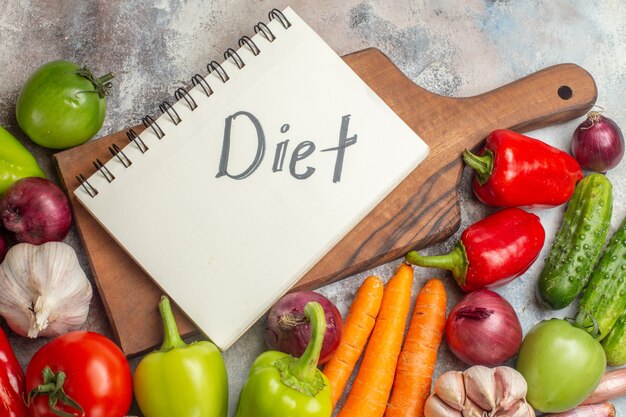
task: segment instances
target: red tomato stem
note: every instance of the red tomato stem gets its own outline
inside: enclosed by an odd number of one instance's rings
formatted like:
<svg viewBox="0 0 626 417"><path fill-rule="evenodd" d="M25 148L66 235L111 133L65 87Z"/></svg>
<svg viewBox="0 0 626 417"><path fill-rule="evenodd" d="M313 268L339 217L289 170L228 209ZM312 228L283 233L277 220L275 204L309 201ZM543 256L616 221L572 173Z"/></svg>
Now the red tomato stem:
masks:
<svg viewBox="0 0 626 417"><path fill-rule="evenodd" d="M61 371L55 374L49 367L45 367L42 372L43 379L43 383L29 392L28 399L29 403L36 397L40 395L48 395L49 399L48 403L51 411L56 415L63 417L76 417L76 413L68 413L57 408L57 404L59 401L67 406L76 409L80 414L80 416L85 416L84 408L65 393L63 388L66 378L66 374Z"/></svg>

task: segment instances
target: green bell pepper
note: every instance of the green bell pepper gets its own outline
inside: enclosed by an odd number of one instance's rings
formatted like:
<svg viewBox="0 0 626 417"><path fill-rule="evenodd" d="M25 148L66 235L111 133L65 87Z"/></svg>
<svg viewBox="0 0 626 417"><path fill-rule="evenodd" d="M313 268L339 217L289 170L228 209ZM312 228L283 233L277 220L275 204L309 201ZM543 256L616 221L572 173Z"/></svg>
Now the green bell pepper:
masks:
<svg viewBox="0 0 626 417"><path fill-rule="evenodd" d="M36 160L26 147L25 147L9 132L0 126L0 195L4 194L7 189L15 182L20 179L28 177L37 177L46 178L45 174L39 166Z"/></svg>
<svg viewBox="0 0 626 417"><path fill-rule="evenodd" d="M163 296L159 304L159 310L164 324L164 340L160 349L145 356L138 365L133 377L135 397L140 408L145 417L226 417L228 409L228 393L227 372L221 353L215 345L208 341L198 341L187 345L179 335L168 298Z"/></svg>
<svg viewBox="0 0 626 417"><path fill-rule="evenodd" d="M330 417L332 413L331 388L328 379L317 367L326 327L326 322L323 308L318 302L310 302L305 305L304 313L311 323L311 339L305 351L300 358L295 358L288 354L276 351L268 351L260 355L253 364L249 374L249 378L241 391L236 417Z"/></svg>

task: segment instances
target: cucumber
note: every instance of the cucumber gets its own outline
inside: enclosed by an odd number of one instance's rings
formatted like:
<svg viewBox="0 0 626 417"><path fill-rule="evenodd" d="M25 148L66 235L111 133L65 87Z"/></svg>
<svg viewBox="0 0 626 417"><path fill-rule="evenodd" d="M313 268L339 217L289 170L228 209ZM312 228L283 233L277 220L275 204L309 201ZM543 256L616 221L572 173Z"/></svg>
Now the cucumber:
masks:
<svg viewBox="0 0 626 417"><path fill-rule="evenodd" d="M580 180L568 205L561 225L539 278L538 292L541 301L547 308L558 309L566 307L575 299L585 286L605 242L610 223L612 212L612 185L605 175L594 173Z"/></svg>
<svg viewBox="0 0 626 417"><path fill-rule="evenodd" d="M618 320L626 310L626 217L611 239L605 251L591 276L588 284L579 303L577 315L575 319L577 326L584 328L598 340L605 338Z"/></svg>
<svg viewBox="0 0 626 417"><path fill-rule="evenodd" d="M620 366L626 364L626 337L624 337L626 330L626 315L622 315L617 321L605 339L601 343L606 355L607 363L610 366Z"/></svg>

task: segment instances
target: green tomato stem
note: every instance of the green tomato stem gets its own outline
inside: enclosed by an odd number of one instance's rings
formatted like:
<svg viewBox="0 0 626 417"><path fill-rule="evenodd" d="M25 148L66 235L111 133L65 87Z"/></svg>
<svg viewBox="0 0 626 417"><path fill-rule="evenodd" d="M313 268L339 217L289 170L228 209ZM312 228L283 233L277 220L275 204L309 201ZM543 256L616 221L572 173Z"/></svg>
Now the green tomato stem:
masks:
<svg viewBox="0 0 626 417"><path fill-rule="evenodd" d="M104 85L115 77L115 74L110 72L98 78L98 82L102 85Z"/></svg>
<svg viewBox="0 0 626 417"><path fill-rule="evenodd" d="M175 348L179 348L187 346L180 336L174 316L171 307L169 299L167 296L162 296L159 305L159 311L162 319L163 325L164 340L159 351L162 352L166 352Z"/></svg>

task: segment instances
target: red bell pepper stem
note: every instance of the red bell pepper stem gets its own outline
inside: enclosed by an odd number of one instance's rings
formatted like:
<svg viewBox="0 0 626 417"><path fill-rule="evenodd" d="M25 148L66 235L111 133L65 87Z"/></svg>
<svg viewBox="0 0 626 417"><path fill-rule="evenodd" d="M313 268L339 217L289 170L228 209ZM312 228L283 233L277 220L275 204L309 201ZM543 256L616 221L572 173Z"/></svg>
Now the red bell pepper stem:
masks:
<svg viewBox="0 0 626 417"><path fill-rule="evenodd" d="M463 158L466 164L470 167L475 170L476 180L480 185L484 185L489 179L493 172L494 156L490 150L486 149L485 150L482 156L477 155L467 150L464 151Z"/></svg>
<svg viewBox="0 0 626 417"><path fill-rule="evenodd" d="M455 279L459 286L465 285L467 271L468 269L468 262L465 249L461 241L459 241L451 252L447 254L434 256L423 256L416 251L411 251L406 255L406 259L409 263L420 266L425 267L445 269L451 271L454 279Z"/></svg>
<svg viewBox="0 0 626 417"><path fill-rule="evenodd" d="M19 417L29 417L24 395L25 385L24 373L11 347L8 339L2 329L0 329L0 415L4 416Z"/></svg>

